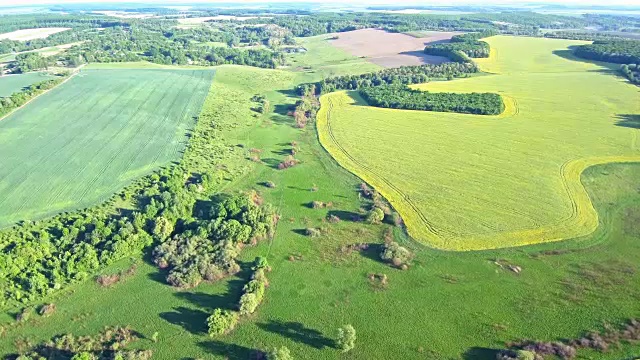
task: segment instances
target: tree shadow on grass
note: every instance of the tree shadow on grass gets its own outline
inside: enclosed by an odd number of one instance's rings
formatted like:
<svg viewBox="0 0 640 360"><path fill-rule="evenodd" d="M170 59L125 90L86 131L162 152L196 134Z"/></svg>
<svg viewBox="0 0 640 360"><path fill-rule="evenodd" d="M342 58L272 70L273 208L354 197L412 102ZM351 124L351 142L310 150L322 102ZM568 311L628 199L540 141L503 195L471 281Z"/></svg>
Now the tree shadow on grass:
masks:
<svg viewBox="0 0 640 360"><path fill-rule="evenodd" d="M334 340L326 337L319 331L305 327L302 323L293 322L270 321L272 322L257 324L261 329L284 336L295 342L301 343L318 349L322 349L326 347L335 347Z"/></svg>
<svg viewBox="0 0 640 360"><path fill-rule="evenodd" d="M363 219L361 214L355 212L339 210L330 210L327 214L328 217L333 216L337 216L340 220L344 221L357 222L361 222Z"/></svg>
<svg viewBox="0 0 640 360"><path fill-rule="evenodd" d="M561 57L567 60L597 65L602 67L605 69L597 70L597 72L616 73L620 65L605 62L586 59L578 57L574 55L574 51L577 46L570 46L569 49L559 50L555 50L551 52L555 55Z"/></svg>
<svg viewBox="0 0 640 360"><path fill-rule="evenodd" d="M495 349L479 347L472 347L463 354L462 359L467 360L492 360L496 359L499 350Z"/></svg>
<svg viewBox="0 0 640 360"><path fill-rule="evenodd" d="M160 314L160 317L169 323L183 327L187 331L193 334L205 334L207 331L206 320L209 314L203 311L180 306L181 307L176 307L170 312L165 312Z"/></svg>
<svg viewBox="0 0 640 360"><path fill-rule="evenodd" d="M364 257L371 260L376 262L383 263L383 262L380 257L380 253L382 252L383 245L378 243L369 243L365 249L361 250L360 249L360 254Z"/></svg>
<svg viewBox="0 0 640 360"><path fill-rule="evenodd" d="M620 114L615 117L618 119L615 125L618 126L636 129L640 129L640 115L626 114Z"/></svg>
<svg viewBox="0 0 640 360"><path fill-rule="evenodd" d="M227 359L232 360L257 360L264 359L264 355L262 351L234 344L225 343L220 341L211 340L211 341L198 342L198 346L209 353L214 355L223 356Z"/></svg>
<svg viewBox="0 0 640 360"><path fill-rule="evenodd" d="M278 165L282 162L280 160L273 158L266 158L261 160L264 164L271 168L276 169L278 169Z"/></svg>

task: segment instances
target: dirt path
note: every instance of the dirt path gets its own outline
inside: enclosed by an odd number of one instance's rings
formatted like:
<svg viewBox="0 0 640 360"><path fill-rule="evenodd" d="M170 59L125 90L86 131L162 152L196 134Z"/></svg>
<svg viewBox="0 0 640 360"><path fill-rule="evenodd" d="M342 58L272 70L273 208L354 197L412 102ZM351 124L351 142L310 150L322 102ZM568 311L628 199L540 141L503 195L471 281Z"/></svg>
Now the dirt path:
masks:
<svg viewBox="0 0 640 360"><path fill-rule="evenodd" d="M86 64L84 64L73 70L73 73L69 76L63 81L59 84L50 89L44 91L36 96L35 96L19 107L15 109L1 117L0 116L0 121L2 121L3 120L17 111L23 108L36 99L54 89L62 85L78 74L80 71Z"/></svg>

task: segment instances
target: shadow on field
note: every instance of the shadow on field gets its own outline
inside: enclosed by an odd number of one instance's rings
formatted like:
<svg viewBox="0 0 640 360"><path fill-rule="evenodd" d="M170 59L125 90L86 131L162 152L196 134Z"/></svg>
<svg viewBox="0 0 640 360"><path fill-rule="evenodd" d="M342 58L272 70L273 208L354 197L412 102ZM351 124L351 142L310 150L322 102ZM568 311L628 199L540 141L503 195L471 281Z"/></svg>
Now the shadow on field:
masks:
<svg viewBox="0 0 640 360"><path fill-rule="evenodd" d="M187 331L194 334L203 334L207 333L206 319L210 314L203 311L184 307L176 307L173 311L161 313L160 317L169 323L183 327Z"/></svg>
<svg viewBox="0 0 640 360"><path fill-rule="evenodd" d="M489 348L477 347L472 347L463 354L462 359L469 360L492 360L496 359L499 350Z"/></svg>
<svg viewBox="0 0 640 360"><path fill-rule="evenodd" d="M618 126L636 129L640 129L640 115L626 114L620 114L616 116L618 120L615 125Z"/></svg>
<svg viewBox="0 0 640 360"><path fill-rule="evenodd" d="M279 165L281 161L277 159L273 158L265 158L261 160L264 164L274 169L278 169L278 165Z"/></svg>
<svg viewBox="0 0 640 360"><path fill-rule="evenodd" d="M362 215L355 212L339 210L330 210L327 214L328 217L335 216L339 218L340 220L345 221L356 222L360 222L364 219L362 219Z"/></svg>
<svg viewBox="0 0 640 360"><path fill-rule="evenodd" d="M161 313L160 317L170 323L181 326L186 330L194 334L201 334L207 332L206 320L214 309L218 308L232 310L236 310L238 301L242 293L242 289L249 278L251 273L251 262L243 262L239 264L241 268L241 272L236 275L237 279L227 281L227 291L223 294L209 294L201 292L178 292L173 295L192 304L195 308L190 308L182 306L174 308L173 311Z"/></svg>
<svg viewBox="0 0 640 360"><path fill-rule="evenodd" d="M561 57L567 60L580 62L597 65L602 67L605 69L597 70L595 72L616 73L620 65L616 64L608 63L599 61L586 59L578 57L574 55L574 50L577 46L570 46L569 49L561 50L555 50L551 52L555 55Z"/></svg>
<svg viewBox="0 0 640 360"><path fill-rule="evenodd" d="M326 337L320 332L314 329L307 328L303 324L296 322L290 322L272 321L268 323L256 324L262 329L289 338L290 340L320 349L327 347L334 347L334 341L331 339Z"/></svg>
<svg viewBox="0 0 640 360"><path fill-rule="evenodd" d="M381 260L380 255L381 251L382 253L383 246L382 244L376 243L370 243L365 247L360 250L360 254L364 257L373 261L381 263L385 263Z"/></svg>
<svg viewBox="0 0 640 360"><path fill-rule="evenodd" d="M226 343L219 341L212 340L210 341L199 342L198 345L204 350L214 355L224 356L224 358L231 360L253 360L264 359L264 355L261 351L238 345Z"/></svg>

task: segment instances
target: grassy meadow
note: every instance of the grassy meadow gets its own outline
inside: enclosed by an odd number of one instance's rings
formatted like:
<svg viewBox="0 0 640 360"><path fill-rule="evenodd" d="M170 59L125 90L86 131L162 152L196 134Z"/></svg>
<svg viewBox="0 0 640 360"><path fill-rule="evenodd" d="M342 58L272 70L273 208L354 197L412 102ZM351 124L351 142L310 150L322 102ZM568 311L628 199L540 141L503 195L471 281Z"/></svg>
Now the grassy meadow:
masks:
<svg viewBox="0 0 640 360"><path fill-rule="evenodd" d="M532 38L499 37L487 39L494 50L490 59L479 61L482 69L494 75L416 85L418 89L439 92L497 92L505 98L508 110L499 117L386 109L366 107L356 93L336 93L325 96L319 122L321 139L326 148L345 166L376 187L400 212L412 236L427 245L448 250L473 250L517 246L584 236L594 231L598 223L597 215L580 181L580 174L588 166L602 163L640 161L640 151L637 142L637 129L628 124L628 119L640 112L637 88L600 65L570 60L567 48L580 42Z"/></svg>
<svg viewBox="0 0 640 360"><path fill-rule="evenodd" d="M53 78L46 73L42 72L33 72L31 73L15 75L0 76L0 97L7 97L16 92L20 91L24 88L35 83L47 80Z"/></svg>
<svg viewBox="0 0 640 360"><path fill-rule="evenodd" d="M64 84L37 98L33 102L0 121L0 153L9 154L0 158L0 225L4 226L26 219L32 220L63 211L90 206L111 196L128 183L160 166L178 158L185 145L185 135L199 113L215 72L208 70L187 71L181 70L84 70Z"/></svg>

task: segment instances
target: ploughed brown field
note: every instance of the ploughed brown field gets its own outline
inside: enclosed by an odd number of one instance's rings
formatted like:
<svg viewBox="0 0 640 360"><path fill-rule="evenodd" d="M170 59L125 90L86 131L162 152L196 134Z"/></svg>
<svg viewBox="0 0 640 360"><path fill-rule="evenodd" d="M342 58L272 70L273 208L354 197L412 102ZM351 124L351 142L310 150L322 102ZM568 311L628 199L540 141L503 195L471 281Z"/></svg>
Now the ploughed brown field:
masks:
<svg viewBox="0 0 640 360"><path fill-rule="evenodd" d="M454 32L424 32L424 37L417 37L401 33L392 33L377 29L364 29L336 34L337 40L330 40L331 44L350 53L355 56L361 57L365 57L371 62L386 68L427 64L437 64L449 61L444 57L427 55L423 53L424 47L428 44L450 41L451 37L460 33Z"/></svg>

